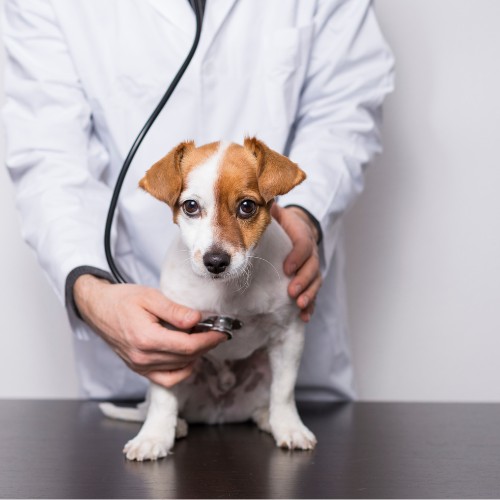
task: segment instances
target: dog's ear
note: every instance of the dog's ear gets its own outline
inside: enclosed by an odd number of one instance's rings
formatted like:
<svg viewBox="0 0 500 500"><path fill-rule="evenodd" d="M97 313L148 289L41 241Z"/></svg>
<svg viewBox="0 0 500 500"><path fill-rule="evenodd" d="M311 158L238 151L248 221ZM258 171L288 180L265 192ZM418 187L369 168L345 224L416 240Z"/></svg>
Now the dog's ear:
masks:
<svg viewBox="0 0 500 500"><path fill-rule="evenodd" d="M182 176L181 163L183 158L189 150L193 149L195 145L193 141L188 141L181 143L171 150L168 154L153 165L139 182L139 186L156 198L167 203L172 209L180 194L182 187Z"/></svg>
<svg viewBox="0 0 500 500"><path fill-rule="evenodd" d="M255 138L246 137L244 141L244 147L251 152L257 161L257 173L259 190L266 203L273 199L276 196L285 194L300 183L306 178L306 174L293 162L288 158L274 151L261 141Z"/></svg>

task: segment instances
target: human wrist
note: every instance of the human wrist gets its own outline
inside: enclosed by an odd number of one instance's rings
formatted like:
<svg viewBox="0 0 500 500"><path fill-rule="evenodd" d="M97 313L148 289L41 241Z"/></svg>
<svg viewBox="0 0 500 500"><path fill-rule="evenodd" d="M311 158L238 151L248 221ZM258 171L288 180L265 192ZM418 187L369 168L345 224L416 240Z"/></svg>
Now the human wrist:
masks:
<svg viewBox="0 0 500 500"><path fill-rule="evenodd" d="M93 301L99 292L105 287L111 285L111 282L106 279L90 274L83 274L77 278L73 286L73 295L74 303L79 314L83 317L87 316L89 310Z"/></svg>
<svg viewBox="0 0 500 500"><path fill-rule="evenodd" d="M83 274L76 279L73 290L75 295L79 295L84 294L88 291L96 288L101 286L105 284L111 284L109 280L90 274Z"/></svg>
<svg viewBox="0 0 500 500"><path fill-rule="evenodd" d="M103 279L109 283L114 283L113 276L106 270L92 266L87 265L83 265L77 267L70 271L66 279L65 288L65 303L69 312L74 314L77 318L82 319L79 310L81 306L77 305L74 294L75 292L74 288L77 281L84 276L90 276ZM84 289L80 289L79 297L80 303L82 300L82 294L88 287L88 279L80 281L79 288L82 287L82 283L86 282L86 288Z"/></svg>

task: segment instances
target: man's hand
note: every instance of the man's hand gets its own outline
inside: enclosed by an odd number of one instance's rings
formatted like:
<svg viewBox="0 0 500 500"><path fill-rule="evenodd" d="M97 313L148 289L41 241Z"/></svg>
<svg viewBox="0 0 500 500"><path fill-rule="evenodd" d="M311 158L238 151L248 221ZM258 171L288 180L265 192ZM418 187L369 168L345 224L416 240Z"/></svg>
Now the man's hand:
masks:
<svg viewBox="0 0 500 500"><path fill-rule="evenodd" d="M275 203L271 209L271 213L284 229L292 241L293 248L284 263L284 272L290 276L295 274L289 285L288 290L289 295L296 300L298 306L301 310L300 316L303 321L308 322L314 310L314 301L322 283L317 242L318 236L316 228L305 212L296 207L282 208Z"/></svg>
<svg viewBox="0 0 500 500"><path fill-rule="evenodd" d="M201 316L199 312L172 302L159 291L151 288L130 284L113 284L90 275L83 275L76 280L73 291L76 305L82 317L113 349L131 369L157 384L169 388L185 379L192 373L193 365L197 358L227 339L223 333L213 331L191 335L187 333L169 330L160 325L160 318L181 329L188 330L201 320Z"/></svg>

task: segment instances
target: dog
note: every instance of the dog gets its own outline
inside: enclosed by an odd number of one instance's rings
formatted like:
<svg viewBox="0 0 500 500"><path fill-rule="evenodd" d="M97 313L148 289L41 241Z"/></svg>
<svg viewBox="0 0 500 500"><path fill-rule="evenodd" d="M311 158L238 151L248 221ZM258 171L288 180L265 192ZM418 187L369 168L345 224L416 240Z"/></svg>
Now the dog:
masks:
<svg viewBox="0 0 500 500"><path fill-rule="evenodd" d="M270 433L279 447L303 450L313 449L317 442L315 436L302 422L296 408L294 390L303 347L305 326L299 317L299 310L287 293L289 279L283 272L283 262L293 246L281 226L271 217L270 210L276 196L285 194L305 179L305 173L288 158L274 151L258 139L246 137L243 145L218 141L197 148L193 141L182 142L148 170L139 184L142 189L171 207L175 223L180 227L180 235L168 252L162 269L161 290L169 299L201 311L204 317L218 315L238 318L243 324L231 340L224 342L198 360L190 377L170 389L151 383L146 402L137 408L119 408L108 403L101 404L101 409L108 417L145 422L138 435L125 445L124 452L128 460L155 460L169 454L176 438L187 436L187 422L222 423L253 420L261 430Z"/></svg>

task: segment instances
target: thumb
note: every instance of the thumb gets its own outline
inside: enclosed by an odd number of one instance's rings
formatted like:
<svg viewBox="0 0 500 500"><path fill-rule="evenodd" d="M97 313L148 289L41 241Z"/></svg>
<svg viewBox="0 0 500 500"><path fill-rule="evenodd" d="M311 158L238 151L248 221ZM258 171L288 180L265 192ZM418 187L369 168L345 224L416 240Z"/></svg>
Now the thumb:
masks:
<svg viewBox="0 0 500 500"><path fill-rule="evenodd" d="M146 305L146 307L150 313L182 330L186 330L191 328L201 320L201 313L198 311L172 301L166 297L160 292L154 289L149 296Z"/></svg>

